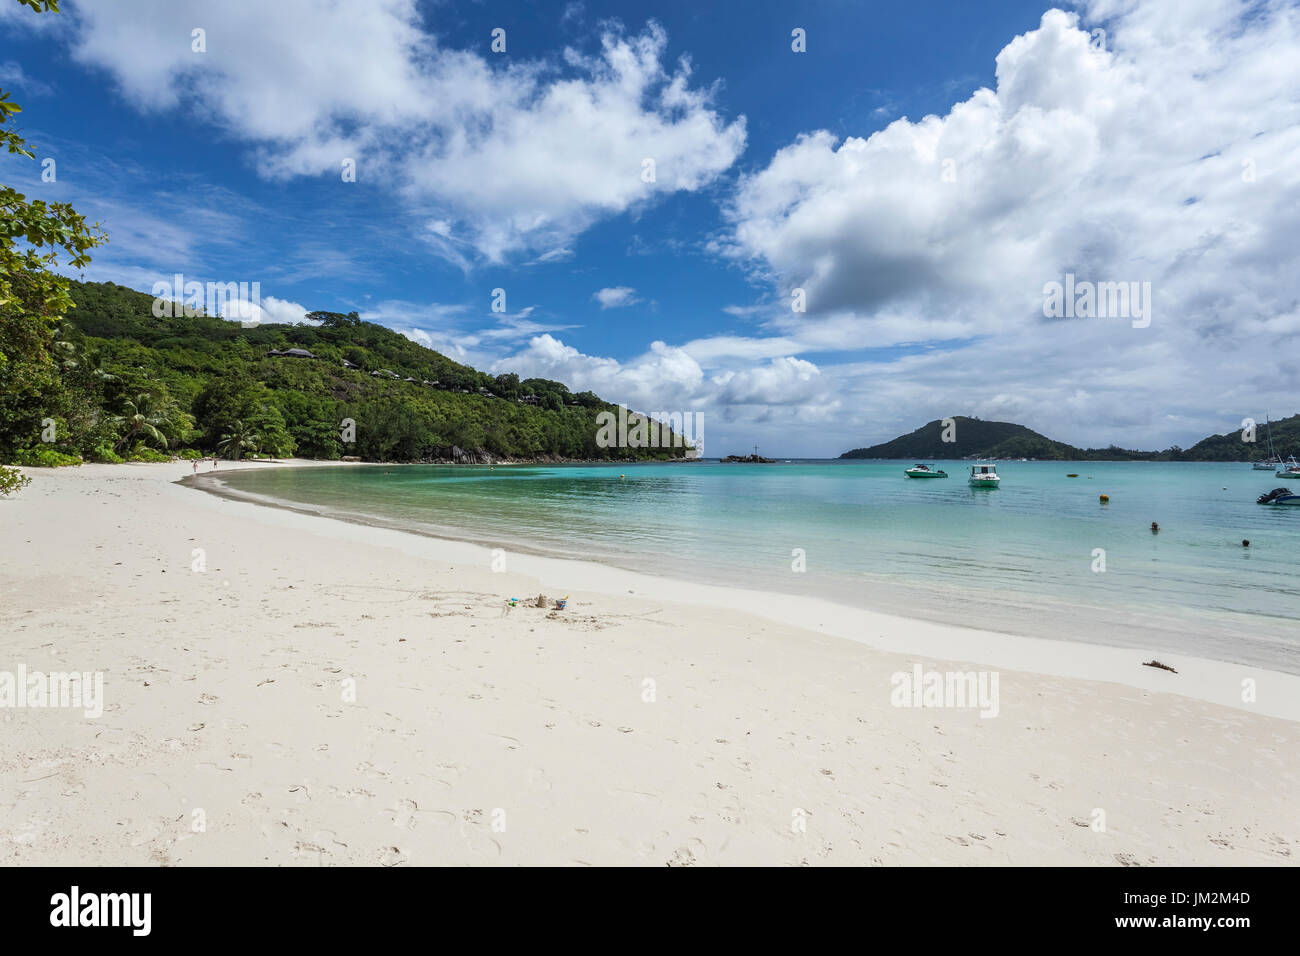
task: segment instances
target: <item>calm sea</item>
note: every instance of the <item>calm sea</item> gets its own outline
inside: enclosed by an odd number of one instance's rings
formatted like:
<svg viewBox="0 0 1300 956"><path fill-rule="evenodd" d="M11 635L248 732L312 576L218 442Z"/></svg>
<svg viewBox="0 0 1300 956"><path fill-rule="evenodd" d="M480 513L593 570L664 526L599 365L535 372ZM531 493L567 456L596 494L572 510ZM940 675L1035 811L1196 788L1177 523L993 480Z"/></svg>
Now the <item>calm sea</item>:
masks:
<svg viewBox="0 0 1300 956"><path fill-rule="evenodd" d="M1122 646L1139 645L1300 674L1300 509L1258 506L1256 496L1285 482L1241 464L1002 462L1002 487L990 490L969 488L963 462L940 462L949 479L913 480L902 475L909 462L792 461L765 465L697 463L526 467L393 466L327 469L268 469L220 475L232 488L359 519L505 548L598 561L672 577L827 598L853 606L1025 635Z"/></svg>

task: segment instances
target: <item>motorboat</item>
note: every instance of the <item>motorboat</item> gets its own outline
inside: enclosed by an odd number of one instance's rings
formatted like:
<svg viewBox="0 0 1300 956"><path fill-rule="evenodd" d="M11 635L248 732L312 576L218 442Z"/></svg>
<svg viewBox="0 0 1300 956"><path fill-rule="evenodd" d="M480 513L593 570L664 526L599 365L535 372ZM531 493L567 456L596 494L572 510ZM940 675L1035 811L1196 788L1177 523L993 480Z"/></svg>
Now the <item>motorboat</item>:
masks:
<svg viewBox="0 0 1300 956"><path fill-rule="evenodd" d="M926 464L919 463L905 470L905 475L910 478L948 478L946 471L935 469Z"/></svg>
<svg viewBox="0 0 1300 956"><path fill-rule="evenodd" d="M1260 496L1257 500L1259 504L1300 506L1300 495L1292 493L1290 489L1284 487L1275 489L1270 492Z"/></svg>
<svg viewBox="0 0 1300 956"><path fill-rule="evenodd" d="M971 466L971 471L968 483L973 487L997 488L1000 484L1000 478L994 465L981 464Z"/></svg>

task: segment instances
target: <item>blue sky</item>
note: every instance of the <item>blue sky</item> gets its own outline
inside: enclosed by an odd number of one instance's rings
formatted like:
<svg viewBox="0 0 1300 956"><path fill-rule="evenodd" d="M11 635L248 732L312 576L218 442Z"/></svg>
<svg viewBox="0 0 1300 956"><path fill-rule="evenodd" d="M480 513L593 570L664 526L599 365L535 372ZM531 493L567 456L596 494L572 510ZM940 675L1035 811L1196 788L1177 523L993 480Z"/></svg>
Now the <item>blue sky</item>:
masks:
<svg viewBox="0 0 1300 956"><path fill-rule="evenodd" d="M866 5L859 3L697 3L634 5L286 1L282 4L70 0L61 16L0 7L0 84L25 106L20 123L40 158L56 159L57 182L40 182L38 164L3 158L0 174L38 196L68 200L107 228L111 241L85 275L145 289L177 272L202 281L259 281L269 319L293 319L305 309L355 310L484 370L546 375L644 409L704 412L709 455L760 445L776 454L830 456L954 413L1020 421L1065 441L1159 447L1231 429L1245 416L1292 414L1300 370L1275 345L1296 341L1296 299L1291 231L1296 192L1294 84L1281 66L1296 53L1295 5L1190 4L1185 16L1139 0L1047 14L1044 3ZM1042 286L1070 270L1100 281L1153 281L1158 319L1146 330L1121 322L1049 323L1041 313ZM805 314L789 309L794 287L810 295ZM656 183L641 181L641 158L656 158ZM806 30L807 53L791 51L793 28ZM495 288L506 290L506 314L489 310ZM356 160L356 183L339 175L343 158ZM491 51L493 29L505 29L506 52ZM193 50L192 28L204 29L205 51ZM1188 376L1216 383L1189 395Z"/></svg>

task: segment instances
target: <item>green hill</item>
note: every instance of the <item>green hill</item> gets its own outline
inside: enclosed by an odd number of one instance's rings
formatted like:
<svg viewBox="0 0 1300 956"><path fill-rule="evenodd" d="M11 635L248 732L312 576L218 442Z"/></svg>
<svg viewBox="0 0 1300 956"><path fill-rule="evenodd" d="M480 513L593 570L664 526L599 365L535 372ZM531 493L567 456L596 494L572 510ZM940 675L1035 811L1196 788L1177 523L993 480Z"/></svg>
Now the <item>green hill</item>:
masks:
<svg viewBox="0 0 1300 956"><path fill-rule="evenodd" d="M76 306L59 325L47 351L59 369L54 388L32 396L8 395L5 428L0 430L0 461L52 465L59 454L109 461L134 455L146 459L186 448L237 456L254 453L336 459L344 455L384 461L520 459L615 459L680 457L685 449L598 448L596 415L618 409L589 392L574 394L561 382L481 373L384 327L361 321L356 314L310 313L316 325L265 324L249 328L213 316L154 317L152 296L114 284L73 282L70 290ZM355 443L344 444L340 434L345 418L355 421ZM267 354L305 349L313 358ZM54 441L41 434L52 428Z"/></svg>
<svg viewBox="0 0 1300 956"><path fill-rule="evenodd" d="M841 455L842 459L911 459L916 461L973 458L988 459L1030 458L1044 460L1109 460L1241 461L1263 459L1268 455L1267 432L1263 425L1258 426L1255 444L1244 442L1240 430L1204 439L1187 450L1175 446L1162 451L1137 451L1112 446L1101 449L1085 449L1052 440L1021 425L1003 422L992 422L957 415L953 432L956 442L942 442L944 428L942 420L933 421L910 433L882 444L852 450ZM1300 414L1272 423L1272 434L1277 452L1283 455L1300 454Z"/></svg>
<svg viewBox="0 0 1300 956"><path fill-rule="evenodd" d="M1184 452L1184 457L1189 460L1210 461L1228 461L1261 460L1268 457L1268 438L1270 430L1276 452L1283 457L1295 456L1300 457L1300 414L1267 423L1261 422L1257 424L1254 443L1244 442L1241 429L1203 439Z"/></svg>
<svg viewBox="0 0 1300 956"><path fill-rule="evenodd" d="M1054 441L1021 425L955 416L950 434L954 441L943 442L945 429L943 420L932 421L910 433L885 443L846 452L839 457L847 459L865 458L908 459L1015 458L1064 459L1070 457L1076 450L1067 445Z"/></svg>

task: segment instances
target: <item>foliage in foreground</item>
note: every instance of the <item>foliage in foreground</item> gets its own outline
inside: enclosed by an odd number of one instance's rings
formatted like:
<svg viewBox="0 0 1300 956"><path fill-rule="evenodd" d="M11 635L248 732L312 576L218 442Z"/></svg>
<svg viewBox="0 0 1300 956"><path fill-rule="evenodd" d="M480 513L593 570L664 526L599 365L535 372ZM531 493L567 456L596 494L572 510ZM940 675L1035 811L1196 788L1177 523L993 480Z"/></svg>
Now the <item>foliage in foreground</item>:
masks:
<svg viewBox="0 0 1300 956"><path fill-rule="evenodd" d="M29 484L31 479L15 469L0 466L0 497L6 496L19 490Z"/></svg>
<svg viewBox="0 0 1300 956"><path fill-rule="evenodd" d="M29 199L11 187L0 185L0 455L13 461L15 453L58 431L59 422L92 431L94 423L77 421L78 410L71 408L78 386L73 375L65 386L56 348L58 324L72 304L68 279L56 271L59 267L81 269L90 263L89 251L106 240L97 226L91 227L69 204ZM0 150L34 161L34 154L13 125L22 108L11 100L7 91L0 90ZM37 13L59 10L55 0L18 0ZM69 448L45 450L68 456Z"/></svg>

